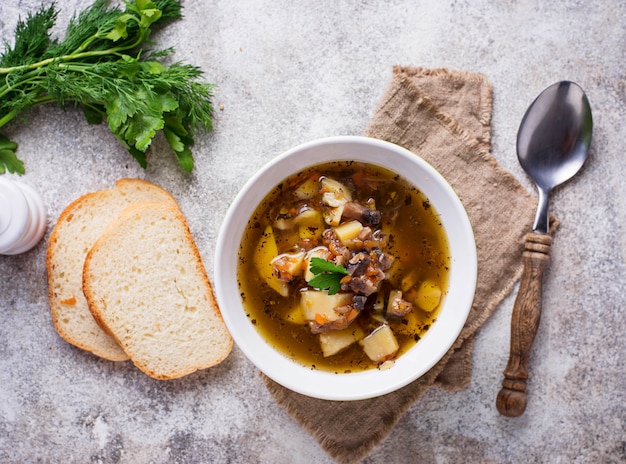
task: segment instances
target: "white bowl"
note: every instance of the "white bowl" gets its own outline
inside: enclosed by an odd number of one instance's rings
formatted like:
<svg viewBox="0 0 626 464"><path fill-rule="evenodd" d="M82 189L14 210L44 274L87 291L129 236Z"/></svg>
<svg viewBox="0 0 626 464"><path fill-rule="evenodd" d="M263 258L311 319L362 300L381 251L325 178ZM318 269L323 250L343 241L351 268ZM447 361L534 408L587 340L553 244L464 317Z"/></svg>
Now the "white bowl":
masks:
<svg viewBox="0 0 626 464"><path fill-rule="evenodd" d="M293 391L316 398L331 400L359 400L383 395L403 387L423 375L445 355L457 338L466 321L473 300L476 282L477 266L476 250L473 232L466 213L458 197L442 176L430 165L414 153L391 143L366 137L339 136L316 140L293 148L272 160L248 181L236 197L227 212L218 237L215 260L215 292L224 319L237 345L257 368L274 381ZM437 320L418 343L407 352L397 358L393 367L386 370L373 369L363 372L339 374L307 368L289 359L269 345L253 326L243 309L237 282L237 258L242 235L249 219L262 199L278 184L287 177L313 165L339 160L353 160L381 166L399 174L422 191L439 214L448 237L451 256L448 293L444 299Z"/></svg>

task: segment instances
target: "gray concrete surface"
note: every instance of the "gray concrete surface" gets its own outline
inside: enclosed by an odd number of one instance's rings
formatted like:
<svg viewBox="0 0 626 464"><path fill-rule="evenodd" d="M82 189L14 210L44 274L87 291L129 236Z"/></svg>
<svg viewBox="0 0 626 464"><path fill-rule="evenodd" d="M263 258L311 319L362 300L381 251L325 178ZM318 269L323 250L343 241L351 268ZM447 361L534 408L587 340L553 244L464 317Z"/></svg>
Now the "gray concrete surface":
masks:
<svg viewBox="0 0 626 464"><path fill-rule="evenodd" d="M579 176L553 194L552 210L562 222L552 249L552 262L545 283L544 311L531 362L530 401L525 415L514 420L498 415L494 403L508 351L512 295L479 332L475 347L472 381L466 390L455 394L432 388L363 462L367 463L522 463L613 463L626 461L626 284L626 207L624 145L626 138L626 3L620 0L589 2L410 0L371 1L199 0L185 3L185 18L154 38L162 45L176 47L176 59L202 66L208 81L217 83L215 132L198 138L195 148L196 168L192 175L182 174L158 137L148 170L141 170L103 126L89 126L78 111L41 107L2 131L20 144L19 152L28 169L23 180L40 191L50 211L50 228L66 204L86 192L111 186L121 176L148 178L173 192L187 216L208 271L212 276L215 241L223 214L238 189L264 163L295 144L326 135L361 134L390 77L393 64L470 70L484 73L494 86L493 155L529 189L533 187L517 163L514 143L519 122L528 104L546 86L562 78L577 81L589 94L595 122L591 158ZM129 364L102 361L65 343L54 331L49 314L45 276L45 241L29 253L16 257L0 256L0 462L33 462L232 463L332 463L314 439L273 402L252 365L237 348L221 366L170 383L151 380ZM16 19L41 5L39 0L4 0L0 6L0 39L11 42ZM74 11L88 5L87 0L63 0L56 33L60 34Z"/></svg>

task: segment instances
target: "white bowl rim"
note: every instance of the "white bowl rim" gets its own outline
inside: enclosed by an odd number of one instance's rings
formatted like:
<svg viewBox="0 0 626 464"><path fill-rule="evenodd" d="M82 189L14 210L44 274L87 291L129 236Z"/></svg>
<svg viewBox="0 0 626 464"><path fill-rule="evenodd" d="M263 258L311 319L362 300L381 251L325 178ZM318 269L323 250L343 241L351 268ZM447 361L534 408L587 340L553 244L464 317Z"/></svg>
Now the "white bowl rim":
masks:
<svg viewBox="0 0 626 464"><path fill-rule="evenodd" d="M219 232L216 246L214 280L215 294L225 322L236 344L253 364L268 377L283 386L298 393L320 399L344 401L372 398L395 391L422 376L444 357L457 339L465 323L473 301L477 276L477 261L475 240L468 216L459 198L445 179L428 163L416 154L395 144L381 140L362 136L335 136L314 140L295 146L272 159L248 180L228 208ZM352 160L382 166L399 174L423 192L439 214L447 233L452 258L448 293L438 319L415 346L396 360L392 368L385 370L374 369L362 372L337 374L305 367L278 352L265 341L246 316L241 304L236 275L238 248L244 228L258 204L281 180L308 167L331 161ZM303 153L322 150L316 158L302 163ZM418 355L422 352L431 352L427 361ZM453 242L450 227L459 232ZM267 176L267 184L263 187L258 181ZM442 318L450 312L455 312L454 318ZM380 159L381 153L388 153L385 159ZM249 203L248 198L254 198L254 204ZM355 148L359 155L355 160ZM441 198L447 201L441 205Z"/></svg>

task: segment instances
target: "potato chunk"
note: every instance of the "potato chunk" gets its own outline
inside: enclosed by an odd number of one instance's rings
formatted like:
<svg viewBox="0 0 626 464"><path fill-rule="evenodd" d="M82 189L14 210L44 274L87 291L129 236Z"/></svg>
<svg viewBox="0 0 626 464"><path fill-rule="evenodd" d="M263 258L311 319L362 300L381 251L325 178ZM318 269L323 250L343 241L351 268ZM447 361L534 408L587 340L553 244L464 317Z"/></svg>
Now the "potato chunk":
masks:
<svg viewBox="0 0 626 464"><path fill-rule="evenodd" d="M294 194L295 198L302 200L308 200L314 198L319 188L318 180L314 178L310 178L303 182L295 189Z"/></svg>
<svg viewBox="0 0 626 464"><path fill-rule="evenodd" d="M329 322L335 321L339 318L339 314L333 310L334 308L351 304L354 296L350 293L337 293L329 296L327 291L309 290L301 292L301 306L305 319L311 321L316 321L323 320Z"/></svg>
<svg viewBox="0 0 626 464"><path fill-rule="evenodd" d="M423 310L427 312L431 312L436 309L440 302L441 301L442 293L441 289L438 284L431 280L426 280L420 284L414 300L415 304Z"/></svg>
<svg viewBox="0 0 626 464"><path fill-rule="evenodd" d="M328 357L338 353L347 348L354 343L364 338L365 334L361 328L357 327L348 327L341 330L332 330L326 333L319 334L320 343L324 357Z"/></svg>
<svg viewBox="0 0 626 464"><path fill-rule="evenodd" d="M322 238L321 237L324 227L322 214L319 210L307 209L296 216L295 221L298 226L299 236L302 239Z"/></svg>
<svg viewBox="0 0 626 464"><path fill-rule="evenodd" d="M357 220L346 222L338 226L334 229L337 236L342 243L346 245L351 241L355 239L360 234L363 229L363 225Z"/></svg>
<svg viewBox="0 0 626 464"><path fill-rule="evenodd" d="M403 292L408 292L411 288L415 286L419 280L419 271L415 269L404 275L400 283L400 287Z"/></svg>
<svg viewBox="0 0 626 464"><path fill-rule="evenodd" d="M287 283L279 280L273 271L272 261L278 254L278 250L273 229L271 226L267 226L264 231L254 251L253 259L258 272L262 279L274 290L282 296L286 297L289 293L289 288Z"/></svg>
<svg viewBox="0 0 626 464"><path fill-rule="evenodd" d="M362 340L359 342L362 346L365 353L373 362L381 362L393 358L399 349L399 345L391 329L388 325L384 324L379 327Z"/></svg>

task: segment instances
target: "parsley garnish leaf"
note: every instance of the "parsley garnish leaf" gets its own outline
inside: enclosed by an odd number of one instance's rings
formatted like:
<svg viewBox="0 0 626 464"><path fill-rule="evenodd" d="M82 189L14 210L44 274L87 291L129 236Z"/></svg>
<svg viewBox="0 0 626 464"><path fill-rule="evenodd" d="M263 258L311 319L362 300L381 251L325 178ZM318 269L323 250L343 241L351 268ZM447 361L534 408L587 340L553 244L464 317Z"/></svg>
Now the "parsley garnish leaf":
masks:
<svg viewBox="0 0 626 464"><path fill-rule="evenodd" d="M309 282L310 286L319 290L328 290L328 294L331 295L335 294L340 290L341 284L341 279L349 273L344 267L322 259L320 258L314 257L310 260L309 269L315 275Z"/></svg>

